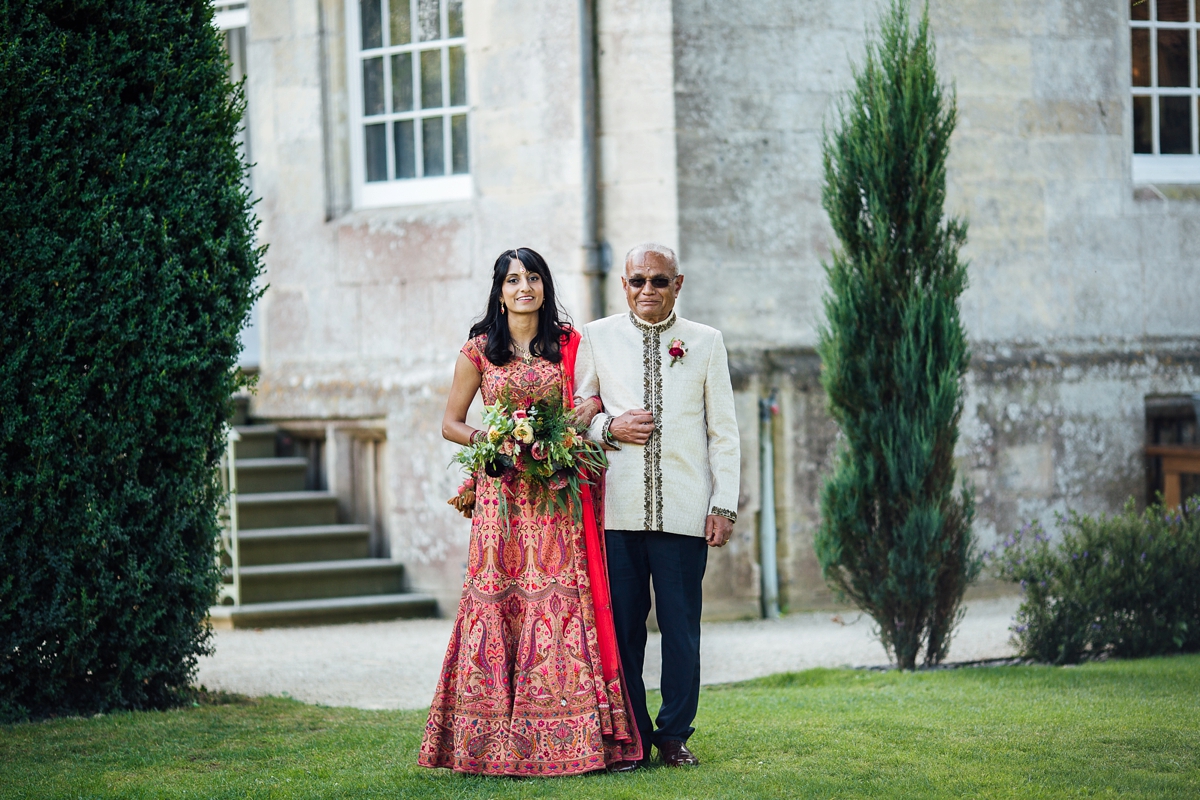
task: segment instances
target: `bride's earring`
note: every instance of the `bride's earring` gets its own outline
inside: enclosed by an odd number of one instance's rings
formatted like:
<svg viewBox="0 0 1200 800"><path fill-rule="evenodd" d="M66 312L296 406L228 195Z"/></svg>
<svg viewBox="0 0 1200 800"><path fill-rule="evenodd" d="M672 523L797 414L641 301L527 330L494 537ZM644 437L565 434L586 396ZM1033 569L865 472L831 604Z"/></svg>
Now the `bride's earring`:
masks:
<svg viewBox="0 0 1200 800"><path fill-rule="evenodd" d="M502 303L501 306L500 313L503 315L507 314L506 313L506 305Z"/></svg>

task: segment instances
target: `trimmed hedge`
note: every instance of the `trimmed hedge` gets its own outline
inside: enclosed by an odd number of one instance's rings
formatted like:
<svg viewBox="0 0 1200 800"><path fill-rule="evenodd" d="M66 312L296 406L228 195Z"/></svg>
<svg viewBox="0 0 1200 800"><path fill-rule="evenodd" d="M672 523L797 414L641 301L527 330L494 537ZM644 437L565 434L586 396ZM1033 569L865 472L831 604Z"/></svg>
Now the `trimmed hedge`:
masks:
<svg viewBox="0 0 1200 800"><path fill-rule="evenodd" d="M215 471L237 378L238 335L254 299L253 281L261 268L242 162L234 140L243 109L240 90L228 82L226 57L207 0L0 0L0 357L0 720L169 706L184 692L211 635L204 621L219 579L213 560L220 490Z"/></svg>
<svg viewBox="0 0 1200 800"><path fill-rule="evenodd" d="M1025 595L1012 631L1023 656L1054 664L1074 663L1102 656L1139 657L1200 650L1200 498L1190 500L1185 513L1155 505L1138 515L1132 498L1120 515L1094 518L1073 513L1057 519L1064 535L1054 542L1036 520L1005 539L992 554L999 577L1020 584Z"/></svg>

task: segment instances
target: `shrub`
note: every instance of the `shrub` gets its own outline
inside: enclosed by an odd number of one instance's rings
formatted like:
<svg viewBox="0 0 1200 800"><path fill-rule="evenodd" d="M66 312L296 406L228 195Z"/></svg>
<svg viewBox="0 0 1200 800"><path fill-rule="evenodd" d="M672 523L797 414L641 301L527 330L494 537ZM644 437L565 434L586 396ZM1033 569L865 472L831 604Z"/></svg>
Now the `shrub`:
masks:
<svg viewBox="0 0 1200 800"><path fill-rule="evenodd" d="M1185 513L1155 505L1138 514L1131 498L1120 515L1093 517L1071 513L1057 518L1064 535L1054 542L1038 522L1029 523L1000 544L991 555L999 577L1021 585L1024 595L1013 629L1015 641L1024 656L1055 664L1075 663L1100 656L1137 657L1200 650L1200 498L1192 498Z"/></svg>
<svg viewBox="0 0 1200 800"><path fill-rule="evenodd" d="M0 719L167 706L184 690L210 635L204 621L219 579L213 560L220 492L215 473L235 377L239 333L253 300L252 283L260 268L242 162L234 142L243 103L227 77L227 63L208 0L0 0L0 439Z"/></svg>
<svg viewBox="0 0 1200 800"><path fill-rule="evenodd" d="M893 0L883 17L878 44L868 46L866 64L855 76L855 87L839 112L837 132L826 139L823 202L842 247L826 268L830 288L824 304L828 323L820 332L821 380L845 442L821 491L821 524L814 544L827 581L875 619L884 645L902 668L913 668L923 647L925 664L938 664L946 655L965 589L980 571L972 533L973 497L966 488L956 497L953 456L962 408L962 380L970 359L957 302L967 283L966 265L957 254L966 240L966 223L943 217L950 138L956 123L955 102L940 86L927 11L912 31L906 0Z"/></svg>

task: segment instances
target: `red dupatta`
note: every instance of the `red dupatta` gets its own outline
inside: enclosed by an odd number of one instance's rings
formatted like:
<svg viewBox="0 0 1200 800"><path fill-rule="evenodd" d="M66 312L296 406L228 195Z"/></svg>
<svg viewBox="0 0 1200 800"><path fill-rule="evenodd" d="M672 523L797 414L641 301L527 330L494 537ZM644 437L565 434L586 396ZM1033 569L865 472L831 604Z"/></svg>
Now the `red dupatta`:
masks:
<svg viewBox="0 0 1200 800"><path fill-rule="evenodd" d="M596 505L597 488L605 478L602 474L587 476L594 484L582 486L582 513L584 528L588 575L591 586L596 623L596 633L605 685L617 679L621 667L616 641L604 547L603 534L599 527ZM569 408L574 408L574 372L581 336L578 331L572 330L562 349L564 403Z"/></svg>

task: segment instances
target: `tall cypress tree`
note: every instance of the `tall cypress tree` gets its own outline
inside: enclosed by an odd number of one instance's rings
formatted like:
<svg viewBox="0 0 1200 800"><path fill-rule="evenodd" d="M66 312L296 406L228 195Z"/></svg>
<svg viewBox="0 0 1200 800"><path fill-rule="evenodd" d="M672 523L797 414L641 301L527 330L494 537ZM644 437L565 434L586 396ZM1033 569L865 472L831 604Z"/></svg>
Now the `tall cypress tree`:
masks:
<svg viewBox="0 0 1200 800"><path fill-rule="evenodd" d="M878 40L868 45L864 66L854 73L854 87L838 110L835 129L825 139L823 204L842 246L826 267L830 290L825 299L827 322L819 335L823 385L844 440L821 494L822 519L815 546L827 581L875 619L884 646L902 668L913 668L923 646L927 665L945 658L965 589L981 569L972 534L973 496L966 486L956 496L953 458L969 352L957 302L967 283L967 265L958 258L968 230L962 219L943 220L947 157L956 119L956 100L944 93L938 78L926 7L914 31L906 0L894 0L882 14Z"/></svg>
<svg viewBox="0 0 1200 800"><path fill-rule="evenodd" d="M213 563L220 489L215 473L237 374L238 335L253 301L252 283L260 269L242 161L234 141L243 110L240 89L229 84L225 53L206 0L0 0L0 720L170 705L185 690L211 633L204 622L220 576Z"/></svg>

